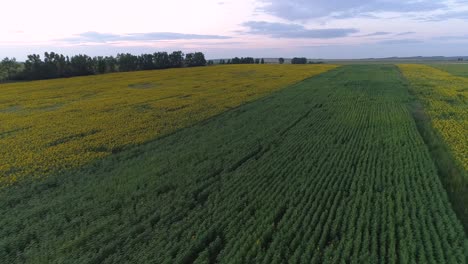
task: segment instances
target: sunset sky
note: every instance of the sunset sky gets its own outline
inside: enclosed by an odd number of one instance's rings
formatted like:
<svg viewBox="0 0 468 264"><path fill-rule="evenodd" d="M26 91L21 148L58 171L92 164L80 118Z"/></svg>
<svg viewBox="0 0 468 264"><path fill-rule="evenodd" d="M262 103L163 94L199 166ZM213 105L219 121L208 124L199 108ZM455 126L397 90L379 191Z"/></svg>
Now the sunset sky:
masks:
<svg viewBox="0 0 468 264"><path fill-rule="evenodd" d="M115 0L86 0L74 1L52 0L17 0L3 2L0 20L0 57L15 57L19 60L24 60L27 54L54 51L70 55L81 53L92 55L115 55L120 52L141 53L180 50L185 52L202 50L208 58L225 58L237 56L272 57L305 56L311 58L356 58L402 56L427 56L440 55L449 56L468 55L468 0L434 1L428 0L410 1L376 0L361 1L353 0L197 0L135 0L131 1Z"/></svg>

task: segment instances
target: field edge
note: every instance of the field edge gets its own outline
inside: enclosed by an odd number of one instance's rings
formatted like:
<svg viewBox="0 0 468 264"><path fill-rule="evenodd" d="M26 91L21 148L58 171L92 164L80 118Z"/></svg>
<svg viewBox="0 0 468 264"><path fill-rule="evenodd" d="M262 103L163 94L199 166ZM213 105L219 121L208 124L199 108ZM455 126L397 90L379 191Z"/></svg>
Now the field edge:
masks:
<svg viewBox="0 0 468 264"><path fill-rule="evenodd" d="M468 245L468 206L468 182L465 180L466 176L464 171L453 155L446 143L440 135L436 128L432 126L430 117L425 111L424 105L412 89L411 85L407 79L401 71L399 67L397 67L404 82L408 90L410 98L408 104L409 110L415 122L418 131L429 151L432 160L437 169L438 176L443 185L453 209L463 226Z"/></svg>

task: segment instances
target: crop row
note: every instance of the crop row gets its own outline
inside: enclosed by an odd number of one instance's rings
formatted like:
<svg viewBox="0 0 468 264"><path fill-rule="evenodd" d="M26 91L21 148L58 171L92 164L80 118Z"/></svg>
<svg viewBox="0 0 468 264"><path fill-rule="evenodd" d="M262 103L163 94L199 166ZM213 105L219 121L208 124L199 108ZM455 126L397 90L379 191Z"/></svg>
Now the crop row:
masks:
<svg viewBox="0 0 468 264"><path fill-rule="evenodd" d="M463 263L465 235L448 201L426 147L418 132L406 104L409 96L395 66L344 66L209 120L156 141L116 154L71 175L51 177L42 183L20 184L0 191L0 227L0 258L13 262L142 263L339 263Z"/></svg>
<svg viewBox="0 0 468 264"><path fill-rule="evenodd" d="M424 103L425 112L430 116L433 127L438 130L440 134L452 151L455 157L464 170L468 170L468 93L468 78L458 77L437 69L424 65L399 65L404 75L409 81L414 92Z"/></svg>
<svg viewBox="0 0 468 264"><path fill-rule="evenodd" d="M0 104L0 180L0 186L33 176L42 178L58 171L79 167L91 161L119 151L128 146L139 144L193 124L246 102L253 100L291 84L336 67L332 65L309 65L301 66L281 65L229 65L208 67L120 73L74 78L7 84L1 85Z"/></svg>

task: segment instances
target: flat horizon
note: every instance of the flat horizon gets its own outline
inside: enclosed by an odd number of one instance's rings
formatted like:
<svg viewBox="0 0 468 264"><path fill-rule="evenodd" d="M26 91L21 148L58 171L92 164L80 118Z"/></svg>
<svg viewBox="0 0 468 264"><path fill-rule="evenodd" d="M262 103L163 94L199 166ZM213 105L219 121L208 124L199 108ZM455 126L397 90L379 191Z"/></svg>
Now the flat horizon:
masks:
<svg viewBox="0 0 468 264"><path fill-rule="evenodd" d="M0 57L13 57L25 61L27 54L42 54L48 50L67 55L84 54L92 56L107 56L125 52L136 54L178 50L186 52L202 51L208 59L242 57L299 57L333 59L353 59L426 56L459 56L467 53L468 35L468 6L464 0L453 0L383 1L379 0L338 2L321 0L312 2L297 0L210 0L199 2L184 0L163 1L135 0L130 6L124 1L94 1L66 2L55 0L34 1L23 0L4 3L5 14L0 17L0 23L5 26L0 29Z"/></svg>

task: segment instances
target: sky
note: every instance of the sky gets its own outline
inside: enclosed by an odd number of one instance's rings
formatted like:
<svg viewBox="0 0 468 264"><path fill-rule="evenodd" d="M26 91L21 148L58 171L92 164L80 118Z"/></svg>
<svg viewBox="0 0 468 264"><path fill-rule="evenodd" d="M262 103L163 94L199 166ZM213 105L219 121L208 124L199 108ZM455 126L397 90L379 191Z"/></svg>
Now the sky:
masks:
<svg viewBox="0 0 468 264"><path fill-rule="evenodd" d="M337 59L370 58L398 56L468 56L468 0L307 0L85 0L76 1L71 0L9 0L2 3L0 23L0 57L15 57L19 60L25 60L29 54L53 51L68 55L85 54L92 56L104 56L127 52L135 54L180 50L184 52L203 51L208 59L248 56L270 58L298 56L312 58Z"/></svg>

